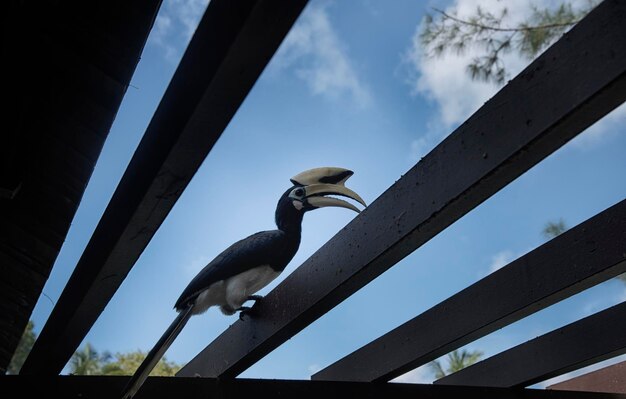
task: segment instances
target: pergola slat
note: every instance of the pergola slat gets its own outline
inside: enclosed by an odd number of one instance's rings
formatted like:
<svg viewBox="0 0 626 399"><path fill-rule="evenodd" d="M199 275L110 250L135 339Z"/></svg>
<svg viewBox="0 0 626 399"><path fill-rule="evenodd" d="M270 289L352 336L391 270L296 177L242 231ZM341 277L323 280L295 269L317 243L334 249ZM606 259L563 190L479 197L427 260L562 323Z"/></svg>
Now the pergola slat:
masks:
<svg viewBox="0 0 626 399"><path fill-rule="evenodd" d="M191 399L198 398L242 399L259 398L339 399L356 397L364 399L377 399L381 398L410 399L418 398L429 399L455 399L469 397L476 397L488 399L576 399L626 399L626 395L580 392L528 389L512 389L473 387L441 386L429 384L378 384L358 382L337 382L317 381L244 379L220 380L204 378L193 378L149 377L137 395L138 399L147 398L156 399L178 397ZM117 398L130 377L123 376L0 376L0 391L5 392L17 392L24 397L48 397L106 399Z"/></svg>
<svg viewBox="0 0 626 399"><path fill-rule="evenodd" d="M52 313L22 369L22 374L56 374L61 371L99 316L161 224L235 113L306 4L306 0L281 1L275 0L212 0L209 5L136 151L109 204Z"/></svg>
<svg viewBox="0 0 626 399"><path fill-rule="evenodd" d="M603 281L626 271L626 254L623 247L626 242L626 199L518 259L340 360L315 374L311 379L351 381L387 381L437 358L479 338Z"/></svg>
<svg viewBox="0 0 626 399"><path fill-rule="evenodd" d="M623 102L626 98L626 52L615 50L626 47L626 2L608 0L601 4L560 40L536 60L334 237L260 302L255 308L255 317L235 323L192 360L178 375L186 376L232 377L236 376L454 222Z"/></svg>
<svg viewBox="0 0 626 399"><path fill-rule="evenodd" d="M528 386L548 379L601 361L621 354L626 353L626 302L624 302L575 322L496 355L436 381L437 384L471 386L505 387L507 388Z"/></svg>

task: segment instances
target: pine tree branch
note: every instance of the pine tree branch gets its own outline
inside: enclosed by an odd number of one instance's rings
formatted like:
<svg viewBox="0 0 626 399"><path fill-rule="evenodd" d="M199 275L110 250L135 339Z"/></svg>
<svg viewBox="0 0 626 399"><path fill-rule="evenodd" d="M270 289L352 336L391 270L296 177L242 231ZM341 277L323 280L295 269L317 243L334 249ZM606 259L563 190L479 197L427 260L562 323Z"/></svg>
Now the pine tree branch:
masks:
<svg viewBox="0 0 626 399"><path fill-rule="evenodd" d="M525 21L513 26L503 24L508 14L506 6L496 13L477 7L476 12L468 17L460 18L453 12L449 13L435 7L433 13L427 14L422 24L420 39L427 57L440 56L451 50L460 56L471 46L479 52L465 68L472 79L495 83L499 85L505 83L508 73L504 61L504 55L513 51L526 58L531 59L553 42L563 33L578 22L597 4L598 0L588 0L588 6L579 10L574 10L570 2L564 0L558 7L542 9L532 6L532 14Z"/></svg>
<svg viewBox="0 0 626 399"><path fill-rule="evenodd" d="M502 28L500 27L487 25L476 22L465 20L451 15L440 9L433 8L434 11L442 15L445 19L449 19L458 23L478 28L482 30L488 30L502 32L525 32L548 29L561 28L573 26L581 20L579 19L572 21L560 23L555 23L533 26L522 25L522 26L513 28L513 27Z"/></svg>

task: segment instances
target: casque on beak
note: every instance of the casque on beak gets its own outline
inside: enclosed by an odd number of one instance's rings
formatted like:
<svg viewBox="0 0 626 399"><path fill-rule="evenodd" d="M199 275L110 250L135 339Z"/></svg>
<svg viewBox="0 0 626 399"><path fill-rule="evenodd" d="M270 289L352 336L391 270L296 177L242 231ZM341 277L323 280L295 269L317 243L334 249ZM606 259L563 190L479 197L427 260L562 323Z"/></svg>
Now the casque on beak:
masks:
<svg viewBox="0 0 626 399"><path fill-rule="evenodd" d="M357 207L346 201L336 198L325 196L329 195L336 195L350 198L360 203L364 206L367 206L364 200L356 193L345 186L345 182L349 177L353 175L352 171L346 169L334 167L323 167L305 171L291 178L292 183L303 188L305 192L304 197L309 206L315 208L328 207L330 206L347 208L359 213L360 211Z"/></svg>

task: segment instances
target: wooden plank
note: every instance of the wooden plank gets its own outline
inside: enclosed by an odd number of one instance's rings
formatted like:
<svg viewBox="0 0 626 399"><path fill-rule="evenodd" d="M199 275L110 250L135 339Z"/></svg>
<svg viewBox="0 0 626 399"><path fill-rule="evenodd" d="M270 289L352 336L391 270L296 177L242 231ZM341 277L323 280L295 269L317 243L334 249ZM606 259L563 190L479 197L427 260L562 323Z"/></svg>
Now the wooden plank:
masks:
<svg viewBox="0 0 626 399"><path fill-rule="evenodd" d="M343 382L245 379L221 380L202 378L193 378L149 377L137 395L137 399L153 399L178 397L191 399L196 398L242 399L257 398L341 399L357 397L363 399L393 398L398 399L454 399L470 397L504 399L626 399L626 395L615 394L610 396L606 394L532 389L513 389L470 387L440 386L425 384L387 384L356 382ZM49 397L102 399L117 398L130 377L123 376L20 376L0 376L0 391L5 392L15 392L24 397Z"/></svg>
<svg viewBox="0 0 626 399"><path fill-rule="evenodd" d="M61 371L118 288L221 134L306 4L306 0L283 2L276 0L249 0L233 2L229 0L213 0L209 5L166 92L151 121L144 136L70 279L22 369L22 374L55 374Z"/></svg>
<svg viewBox="0 0 626 399"><path fill-rule="evenodd" d="M78 201L73 202L68 200L65 193L55 187L37 182L30 184L26 184L21 187L14 200L4 208L0 210L0 217L15 220L24 225L41 225L43 229L49 229L50 233L44 231L44 234L52 234L57 236L63 242L78 206ZM32 219L31 221L24 223L24 219Z"/></svg>
<svg viewBox="0 0 626 399"><path fill-rule="evenodd" d="M22 261L26 261L25 264L34 267L36 271L42 275L48 276L52 265L57 256L60 247L54 247L39 237L37 231L29 230L29 226L22 226L7 217L0 225L0 250L5 252L14 258ZM26 260L33 259L30 261Z"/></svg>
<svg viewBox="0 0 626 399"><path fill-rule="evenodd" d="M42 116L42 124L51 127L48 133L52 136L74 148L80 153L88 159L95 165L104 142L104 137L75 121L65 118L61 115L47 113Z"/></svg>
<svg viewBox="0 0 626 399"><path fill-rule="evenodd" d="M36 297L41 291L46 281L47 277L39 273L37 267L33 267L10 256L4 251L0 251L0 275L3 277L0 281L0 287L4 284L27 294L31 297Z"/></svg>
<svg viewBox="0 0 626 399"><path fill-rule="evenodd" d="M626 301L527 342L436 381L435 384L452 385L502 387L525 387L601 361L622 354L626 352Z"/></svg>
<svg viewBox="0 0 626 399"><path fill-rule="evenodd" d="M286 279L255 307L256 317L235 323L181 370L180 376L234 377L243 371L423 244L620 104L626 99L626 52L616 50L626 48L626 2L608 0L601 4L573 29L522 72L479 110Z"/></svg>
<svg viewBox="0 0 626 399"><path fill-rule="evenodd" d="M5 223L17 226L53 248L60 248L63 243L71 223L72 218L76 210L77 202L70 208L62 196L55 191L50 192L43 189L41 185L33 184L24 184L13 200L6 203L0 210L0 219Z"/></svg>
<svg viewBox="0 0 626 399"><path fill-rule="evenodd" d="M140 43L137 43L129 47L123 45L125 39L121 38L115 43L111 42L107 46L117 54L107 54L108 50L101 51L102 55L113 58L119 67L125 67L124 74L117 78L108 74L106 69L99 64L91 62L80 55L66 42L61 42L57 39L53 40L45 36L40 39L44 42L49 52L56 55L42 74L45 79L50 82L44 93L36 100L47 102L53 101L62 104L67 101L89 101L110 112L116 112L128 86L132 71L128 66L132 64L132 57L136 57L138 53L133 47ZM68 40L75 40L74 36L80 33L76 32L67 37ZM116 8L113 4L101 3L111 9ZM132 3L124 12L130 12L129 8L134 8ZM129 32L125 32L126 37L133 37ZM133 21L129 26L140 25ZM94 62L106 62L104 58L101 59ZM145 2L154 2L154 0L141 0ZM123 47L123 52L116 51ZM102 32L92 32L97 35ZM113 43L118 48L112 47ZM90 3L87 7L94 5Z"/></svg>
<svg viewBox="0 0 626 399"><path fill-rule="evenodd" d="M20 262L25 270L33 269L46 280L65 237L96 160L137 63L160 4L160 0L112 1L97 0L86 2L7 2L3 4L3 30L2 51L6 77L2 92L8 123L0 137L0 190L5 193L0 211L0 252ZM0 373L5 371L43 286L36 281L31 289L14 291L6 287L0 296L0 323L5 334L0 341ZM0 275L0 285L12 287L15 282L12 274ZM91 132L79 126L78 120L92 127ZM55 133L64 140L51 139ZM69 122L59 126L58 121Z"/></svg>
<svg viewBox="0 0 626 399"><path fill-rule="evenodd" d="M437 358L479 338L603 281L626 271L626 254L623 247L626 242L626 199L518 259L356 351L315 374L311 379L351 381L387 381Z"/></svg>
<svg viewBox="0 0 626 399"><path fill-rule="evenodd" d="M53 4L42 4L22 6L23 14L46 19L51 15L58 16L54 21L27 20L34 26L40 24L45 26L45 30L38 30L33 40L48 41L44 46L52 54L63 52L59 44L88 64L95 66L126 87L134 72L138 57L146 42L146 29L153 25L161 0L136 0L129 2L118 0L98 0L86 2L78 1Z"/></svg>

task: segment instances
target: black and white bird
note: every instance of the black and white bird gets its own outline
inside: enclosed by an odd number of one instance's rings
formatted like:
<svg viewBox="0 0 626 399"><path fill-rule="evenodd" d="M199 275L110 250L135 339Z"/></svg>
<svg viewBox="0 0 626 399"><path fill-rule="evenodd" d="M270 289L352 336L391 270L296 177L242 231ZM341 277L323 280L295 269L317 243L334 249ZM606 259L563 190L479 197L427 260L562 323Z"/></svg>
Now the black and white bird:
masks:
<svg viewBox="0 0 626 399"><path fill-rule="evenodd" d="M183 291L175 305L178 315L149 353L127 385L123 394L124 399L132 398L182 329L191 316L203 313L212 306L218 306L224 314L230 315L240 311L240 317L251 309L242 305L247 301L261 299L255 293L265 287L282 272L297 252L301 239L301 224L305 212L324 207L342 207L359 212L357 207L348 202L328 195L348 197L366 206L366 204L360 196L345 186L345 182L354 173L347 169L332 167L310 169L295 176L290 180L293 184L279 199L275 214L277 229L257 233L235 243L221 253L198 273Z"/></svg>

